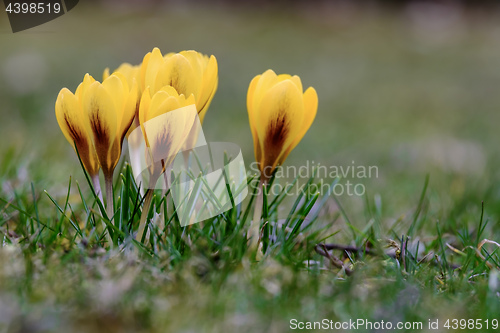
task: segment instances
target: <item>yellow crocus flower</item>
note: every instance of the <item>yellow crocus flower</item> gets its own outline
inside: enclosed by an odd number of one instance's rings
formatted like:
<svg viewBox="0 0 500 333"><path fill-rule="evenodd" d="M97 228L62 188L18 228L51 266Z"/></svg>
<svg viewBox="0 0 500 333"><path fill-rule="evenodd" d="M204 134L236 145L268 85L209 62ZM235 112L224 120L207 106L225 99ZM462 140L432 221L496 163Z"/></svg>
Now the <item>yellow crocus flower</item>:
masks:
<svg viewBox="0 0 500 333"><path fill-rule="evenodd" d="M146 54L141 65L140 72L141 90L150 87L150 93L154 94L165 86L171 86L180 94L187 96L194 95L195 103L201 123L215 94L218 84L218 68L216 58L212 55L209 57L193 50L185 51L178 53L172 53L162 56L161 52L158 48L154 48L153 51Z"/></svg>
<svg viewBox="0 0 500 333"><path fill-rule="evenodd" d="M139 241L144 231L145 223L151 202L154 185L158 179L162 172L166 170L174 160L176 155L185 145L186 140L197 133L192 132L198 128L196 125L197 119L197 112L194 95L186 96L178 93L172 86L165 86L151 96L150 89L146 88L142 95L139 110L139 119L140 127L146 146L146 154L145 159L148 166L150 186L145 195L144 204L139 229L136 237Z"/></svg>
<svg viewBox="0 0 500 333"><path fill-rule="evenodd" d="M276 75L274 71L268 70L261 75L257 75L250 83L247 96L247 107L254 144L255 157L261 172L261 177L264 182L268 180L277 166L282 164L290 153L301 140L311 125L316 115L318 104L318 98L315 89L310 86L304 93L300 77L286 74Z"/></svg>
<svg viewBox="0 0 500 333"><path fill-rule="evenodd" d="M286 74L276 75L274 71L268 70L261 75L257 75L250 83L247 95L247 106L251 131L253 136L255 157L261 172L261 180L259 184L260 191L255 205L254 216L247 234L251 251L257 250L257 257L261 257L262 253L259 249L259 234L263 202L263 192L262 188L272 175L276 167L284 162L288 155L303 137L311 125L316 115L318 104L318 98L315 89L310 86L304 93L300 77Z"/></svg>
<svg viewBox="0 0 500 333"><path fill-rule="evenodd" d="M167 159L162 161L164 165L162 169L169 165L171 160L180 150L192 132L196 119L195 100L193 94L186 98L183 94L179 94L172 86L166 86L156 92L151 98L149 89L144 90L140 103L139 114L139 121L144 138L153 162L158 162L165 157Z"/></svg>
<svg viewBox="0 0 500 333"><path fill-rule="evenodd" d="M125 134L130 126L134 117L137 95L137 86L136 84L130 89L125 77L119 73L115 73L110 76L101 83L96 81L89 85L86 90L82 92L82 104L84 113L88 118L90 132L99 161L101 167L105 176L112 176L113 171L121 155L121 147Z"/></svg>
<svg viewBox="0 0 500 333"><path fill-rule="evenodd" d="M85 168L93 178L98 177L98 169L102 168L106 183L108 206L112 195L112 178L114 169L120 157L123 139L134 117L137 100L137 83L130 87L125 77L119 73L114 73L100 83L87 73L85 76L83 82L79 85L74 94L65 87L61 90L56 101L55 108L57 120L63 133L69 142L78 150Z"/></svg>

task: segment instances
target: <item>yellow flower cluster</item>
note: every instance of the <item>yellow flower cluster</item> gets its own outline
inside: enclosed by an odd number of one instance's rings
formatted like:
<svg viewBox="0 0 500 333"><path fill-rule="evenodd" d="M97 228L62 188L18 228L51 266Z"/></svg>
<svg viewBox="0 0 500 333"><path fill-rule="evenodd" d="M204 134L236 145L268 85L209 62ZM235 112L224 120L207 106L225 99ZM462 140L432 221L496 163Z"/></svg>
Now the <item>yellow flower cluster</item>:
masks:
<svg viewBox="0 0 500 333"><path fill-rule="evenodd" d="M140 65L123 64L110 74L109 68L104 71L102 84L87 73L74 93L65 88L60 91L55 104L55 111L58 123L66 138L78 153L85 168L91 177L95 187L100 194L99 170L102 169L106 185L108 213L112 217L112 184L113 173L121 155L123 140L134 128L141 127L146 145L152 149L160 148L164 143L161 138L147 137L144 130L144 124L158 116L194 103L201 123L204 118L218 86L218 67L216 58L192 50L163 55L157 47L145 55ZM276 167L284 162L288 155L303 137L315 118L318 102L316 91L311 86L304 92L299 76L277 75L270 69L252 79L248 90L247 103L249 120L254 143L255 157L261 171L261 181L268 181ZM163 138L179 137L175 145L176 149L181 149L185 131L174 126L165 126Z"/></svg>
<svg viewBox="0 0 500 333"><path fill-rule="evenodd" d="M56 117L63 134L78 153L85 168L90 175L94 186L100 194L99 171L102 168L105 179L108 203L107 207L111 206L113 172L120 158L123 141L127 131L143 125L148 121L159 115L189 104L195 104L201 121L202 120L216 91L218 82L217 62L214 56L209 57L195 51L184 51L163 56L158 47L144 56L142 64L135 66L126 63L121 65L111 74L108 68L104 71L102 84L87 73L74 94L64 87L60 92L55 103ZM145 138L147 143L158 144L150 138ZM108 208L108 216L113 212Z"/></svg>

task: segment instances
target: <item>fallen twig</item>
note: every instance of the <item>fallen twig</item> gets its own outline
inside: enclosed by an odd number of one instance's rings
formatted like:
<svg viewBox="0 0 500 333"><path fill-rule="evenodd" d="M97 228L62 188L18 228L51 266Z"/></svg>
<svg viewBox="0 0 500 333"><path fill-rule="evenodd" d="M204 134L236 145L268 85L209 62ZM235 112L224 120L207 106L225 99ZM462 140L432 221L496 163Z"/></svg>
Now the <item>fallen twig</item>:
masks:
<svg viewBox="0 0 500 333"><path fill-rule="evenodd" d="M331 255L325 245L326 244L320 244L323 248L322 250L319 243L315 248L316 252L321 255L327 257L334 266L336 267L344 270L348 276L352 275L353 271L347 266L338 258L335 256Z"/></svg>
<svg viewBox="0 0 500 333"><path fill-rule="evenodd" d="M329 244L319 244L315 247L315 251L319 254L330 259L335 266L339 268L346 268L343 264L339 267L337 260L341 263L343 262L336 257L331 255L328 251L331 250L339 250L348 252L353 253L363 253L374 256L381 254L373 249L365 247L360 247L331 243ZM405 267L405 256L403 251L406 251L406 245L407 244L403 243L403 248L399 254L398 254L397 250L395 253L389 252L384 253L384 255L392 258L397 260L402 259L403 261L403 267ZM418 263L427 262L437 265L442 266L439 262L434 261L429 258L433 256L427 255L421 258L416 260ZM454 264L450 264L450 268L454 270L459 268L462 266ZM337 264L332 261L332 259L337 262Z"/></svg>

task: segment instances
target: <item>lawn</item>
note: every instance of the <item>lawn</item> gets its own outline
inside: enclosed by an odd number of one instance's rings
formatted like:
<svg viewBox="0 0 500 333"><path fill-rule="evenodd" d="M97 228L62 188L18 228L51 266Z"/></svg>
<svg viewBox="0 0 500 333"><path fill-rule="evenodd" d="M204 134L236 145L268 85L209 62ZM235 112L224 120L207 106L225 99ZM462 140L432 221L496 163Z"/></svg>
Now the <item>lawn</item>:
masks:
<svg viewBox="0 0 500 333"><path fill-rule="evenodd" d="M481 11L454 6L413 4L400 8L315 3L261 7L192 4L120 5L116 2L81 3L66 15L33 29L12 34L5 14L0 18L0 135L0 237L0 332L287 332L292 330L319 331L319 327L307 328L306 323L327 320L333 331L348 331L349 325L339 329L335 325L364 319L357 331L386 331L380 323L416 325L393 331L498 331L500 316L500 150L500 111L500 12L496 8ZM133 181L129 164L124 162L115 173L115 218L107 218L95 199L77 157L59 129L53 107L61 87L74 91L86 72L100 80L104 68L116 69L122 62L137 64L156 46L165 53L193 49L218 58L219 86L202 127L208 141L234 142L241 148L249 176L253 177L254 150L246 106L247 87L254 76L270 68L279 73L299 74L305 87L314 86L320 99L317 115L309 131L287 159L273 184L284 186L296 180L299 190L283 196L268 195L263 230L264 256L247 248L246 235L255 202L251 195L231 211L188 227L181 227L175 214L150 215L160 227L151 227L149 237L136 242L131 234L138 229L143 200ZM157 191L152 209L160 213L170 202ZM338 192L330 193L322 184L337 184ZM115 245L103 245L108 229ZM347 194L348 183L359 193Z"/></svg>

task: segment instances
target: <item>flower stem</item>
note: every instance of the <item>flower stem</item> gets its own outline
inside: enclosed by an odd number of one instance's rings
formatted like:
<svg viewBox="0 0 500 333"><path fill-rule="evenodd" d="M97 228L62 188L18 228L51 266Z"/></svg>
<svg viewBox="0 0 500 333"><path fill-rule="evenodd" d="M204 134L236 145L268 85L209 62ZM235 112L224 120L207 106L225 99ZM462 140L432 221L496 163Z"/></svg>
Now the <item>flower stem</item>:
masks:
<svg viewBox="0 0 500 333"><path fill-rule="evenodd" d="M99 175L97 172L95 175L91 175L91 181L94 188L96 194L100 200L103 205L104 205L104 202L101 188L100 184Z"/></svg>
<svg viewBox="0 0 500 333"><path fill-rule="evenodd" d="M114 214L113 213L113 200L114 202L113 195L113 185L112 174L111 176L107 175L105 175L105 179L106 199L106 212L108 216L109 219L111 220Z"/></svg>
<svg viewBox="0 0 500 333"><path fill-rule="evenodd" d="M247 232L248 246L250 251L254 251L258 249L259 240L260 234L260 221L262 216L263 200L263 181L260 181L258 185L258 194L256 202L254 209L254 215L248 233Z"/></svg>
<svg viewBox="0 0 500 333"><path fill-rule="evenodd" d="M145 195L145 198L142 211L140 222L138 231L136 235L136 240L140 242L142 240L142 236L145 231L146 223L147 218L152 201L152 199L154 191L153 189L148 189Z"/></svg>
<svg viewBox="0 0 500 333"><path fill-rule="evenodd" d="M113 188L113 181L112 172L111 175L107 174L104 175L106 194L106 213L110 222L113 217L114 213L114 207ZM108 229L107 236L107 240L110 246L114 245L113 244L109 230Z"/></svg>

